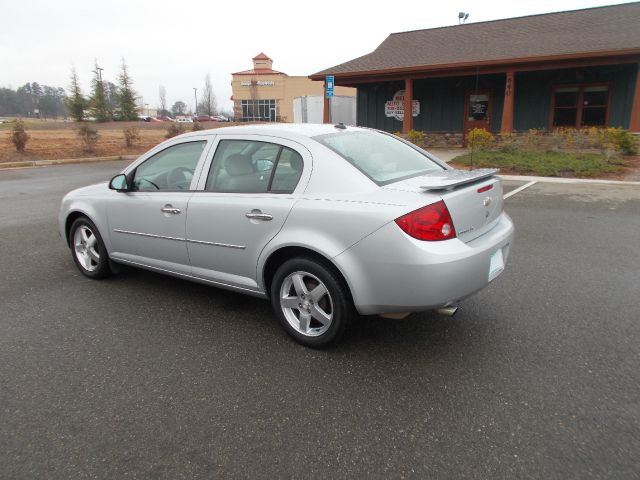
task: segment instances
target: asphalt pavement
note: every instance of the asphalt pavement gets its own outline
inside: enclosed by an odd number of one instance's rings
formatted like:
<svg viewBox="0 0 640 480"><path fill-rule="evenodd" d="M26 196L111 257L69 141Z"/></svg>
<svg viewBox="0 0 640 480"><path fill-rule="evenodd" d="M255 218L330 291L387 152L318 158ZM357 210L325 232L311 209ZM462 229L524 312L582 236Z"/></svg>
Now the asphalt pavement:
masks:
<svg viewBox="0 0 640 480"><path fill-rule="evenodd" d="M56 219L60 198L69 189L109 178L126 165L126 161L0 171L0 445L0 479L141 478L454 478L637 479L640 469L640 188L627 186L536 183L504 201L516 225L516 239L505 272L487 288L463 302L456 317L444 318L431 313L415 314L404 320L359 317L338 347L322 351L306 349L291 341L277 324L266 301L134 269L104 281L89 281L78 272L57 232ZM507 182L509 190L525 182Z"/></svg>

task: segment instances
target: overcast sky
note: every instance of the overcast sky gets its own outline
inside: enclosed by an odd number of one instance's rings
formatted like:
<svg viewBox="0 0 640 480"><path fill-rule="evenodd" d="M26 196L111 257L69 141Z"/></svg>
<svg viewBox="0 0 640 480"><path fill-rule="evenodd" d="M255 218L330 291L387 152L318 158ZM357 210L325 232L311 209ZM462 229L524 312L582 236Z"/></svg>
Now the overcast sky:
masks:
<svg viewBox="0 0 640 480"><path fill-rule="evenodd" d="M201 88L206 74L210 72L219 107L231 110L231 73L251 68L251 58L262 51L274 59L274 68L290 75L308 75L367 53L375 49L389 33L457 24L458 11L470 13L467 23L619 3L593 0L540 0L536 2L449 0L444 2L409 0L394 2L373 0L329 1L239 0L235 1L197 0L40 0L12 1L4 0L0 9L0 86L14 88L31 81L68 88L70 67L77 69L84 90L87 94L95 57L103 70L104 79L115 82L122 56L126 59L137 91L150 106L157 106L159 85L165 85L169 107L178 99L193 106L193 87Z"/></svg>

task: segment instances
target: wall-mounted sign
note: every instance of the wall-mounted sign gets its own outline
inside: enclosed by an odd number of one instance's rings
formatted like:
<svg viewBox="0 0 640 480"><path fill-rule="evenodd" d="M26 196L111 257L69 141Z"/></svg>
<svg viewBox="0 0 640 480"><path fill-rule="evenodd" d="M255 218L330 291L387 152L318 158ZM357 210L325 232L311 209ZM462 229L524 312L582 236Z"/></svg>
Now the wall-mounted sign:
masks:
<svg viewBox="0 0 640 480"><path fill-rule="evenodd" d="M274 86L276 82L269 80L259 80L257 81L241 81L241 86L253 86L251 85L260 86Z"/></svg>
<svg viewBox="0 0 640 480"><path fill-rule="evenodd" d="M395 118L400 121L404 121L404 90L399 90L394 94L393 99L385 103L385 114L387 117L391 117ZM415 117L420 114L420 102L417 100L412 100L412 116Z"/></svg>
<svg viewBox="0 0 640 480"><path fill-rule="evenodd" d="M486 120L488 115L489 100L489 96L486 94L473 94L469 96L469 120Z"/></svg>

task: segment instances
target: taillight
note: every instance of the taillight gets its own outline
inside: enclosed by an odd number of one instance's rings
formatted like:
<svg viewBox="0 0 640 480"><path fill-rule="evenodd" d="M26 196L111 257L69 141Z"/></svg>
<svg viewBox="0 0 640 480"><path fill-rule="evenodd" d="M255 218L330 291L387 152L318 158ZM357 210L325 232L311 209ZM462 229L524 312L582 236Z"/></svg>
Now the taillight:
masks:
<svg viewBox="0 0 640 480"><path fill-rule="evenodd" d="M419 240L432 241L437 241L450 239L456 237L455 229L449 212L443 200L431 205L416 210L394 220L402 230L409 235Z"/></svg>

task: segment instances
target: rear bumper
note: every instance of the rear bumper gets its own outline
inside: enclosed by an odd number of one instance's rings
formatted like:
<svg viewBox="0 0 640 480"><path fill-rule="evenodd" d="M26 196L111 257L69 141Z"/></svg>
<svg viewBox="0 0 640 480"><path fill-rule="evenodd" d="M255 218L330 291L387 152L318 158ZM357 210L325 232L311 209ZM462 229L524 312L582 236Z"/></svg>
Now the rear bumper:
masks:
<svg viewBox="0 0 640 480"><path fill-rule="evenodd" d="M495 226L488 232L468 243L455 239L439 242L426 242L414 239L402 232L393 221L333 258L348 280L355 306L360 314L372 314L429 310L455 302L471 295L489 284L490 257L501 248L505 265L509 255L514 233L513 223L507 214L503 212Z"/></svg>

